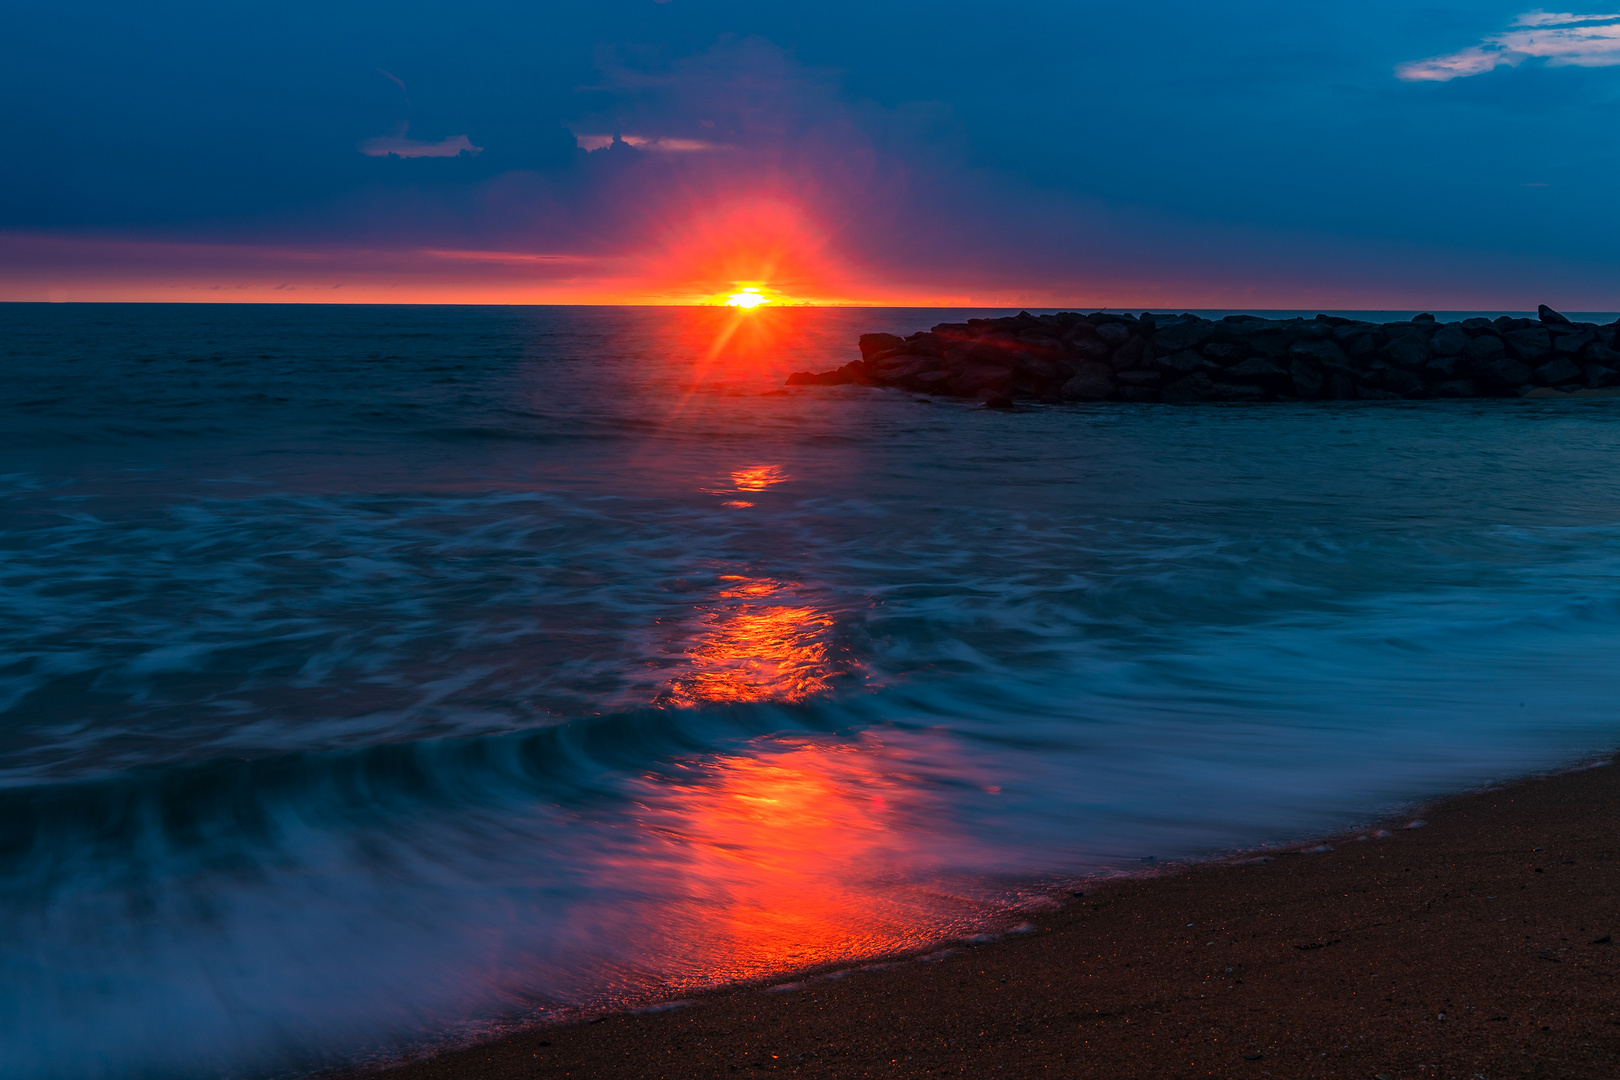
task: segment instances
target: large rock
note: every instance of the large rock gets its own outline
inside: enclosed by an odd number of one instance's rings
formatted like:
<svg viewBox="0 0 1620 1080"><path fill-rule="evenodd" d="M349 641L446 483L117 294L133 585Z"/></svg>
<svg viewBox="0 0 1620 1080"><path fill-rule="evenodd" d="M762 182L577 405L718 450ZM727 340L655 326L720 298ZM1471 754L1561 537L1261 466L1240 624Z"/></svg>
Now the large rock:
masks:
<svg viewBox="0 0 1620 1080"><path fill-rule="evenodd" d="M1533 365L1542 361L1551 351L1551 340L1547 330L1540 328L1528 328L1510 331L1502 336L1502 340L1509 354L1517 359Z"/></svg>
<svg viewBox="0 0 1620 1080"><path fill-rule="evenodd" d="M1152 337L1153 348L1161 355L1195 349L1209 341L1214 333L1214 327L1210 322L1203 320L1185 320L1159 329Z"/></svg>
<svg viewBox="0 0 1620 1080"><path fill-rule="evenodd" d="M1154 363L1170 377L1173 378L1199 371L1207 371L1217 366L1196 352L1191 350L1183 350L1165 355L1161 355Z"/></svg>
<svg viewBox="0 0 1620 1080"><path fill-rule="evenodd" d="M1288 353L1291 358L1322 367L1347 367L1349 362L1344 350L1335 342L1328 340L1300 340L1290 346Z"/></svg>
<svg viewBox="0 0 1620 1080"><path fill-rule="evenodd" d="M1620 372L1608 367L1593 363L1586 363L1582 368L1585 384L1592 389L1620 384Z"/></svg>
<svg viewBox="0 0 1620 1080"><path fill-rule="evenodd" d="M1536 368L1534 372L1535 381L1542 385L1557 386L1577 382L1583 378L1583 372L1577 364L1567 357L1560 356Z"/></svg>
<svg viewBox="0 0 1620 1080"><path fill-rule="evenodd" d="M1109 377L1111 369L1099 364L1085 364L1077 374L1062 385L1059 395L1065 401L1103 401L1109 399L1115 393L1115 385Z"/></svg>
<svg viewBox="0 0 1620 1080"><path fill-rule="evenodd" d="M1553 353L1574 357L1580 355L1584 349L1594 342L1596 336L1593 329L1568 327L1566 333L1554 328L1552 339Z"/></svg>
<svg viewBox="0 0 1620 1080"><path fill-rule="evenodd" d="M1612 368L1620 369L1620 351L1611 348L1601 344L1593 344L1586 349L1585 358L1589 362Z"/></svg>
<svg viewBox="0 0 1620 1080"><path fill-rule="evenodd" d="M1097 337L1112 347L1116 348L1124 343L1131 335L1131 327L1123 322L1106 322L1096 327L1095 333Z"/></svg>
<svg viewBox="0 0 1620 1080"><path fill-rule="evenodd" d="M1504 357L1505 351L1502 340L1494 335L1482 335L1471 339L1461 355L1465 369L1469 371L1481 370L1486 366Z"/></svg>
<svg viewBox="0 0 1620 1080"><path fill-rule="evenodd" d="M1290 363L1290 374L1294 395L1303 399L1314 399L1320 396L1324 386L1324 377L1321 369L1301 359L1295 358Z"/></svg>
<svg viewBox="0 0 1620 1080"><path fill-rule="evenodd" d="M997 365L971 364L953 373L948 385L950 391L958 396L976 397L986 392L1005 393L1011 381L1012 375L1011 369Z"/></svg>
<svg viewBox="0 0 1620 1080"><path fill-rule="evenodd" d="M1484 365L1478 369L1478 373L1485 383L1499 391L1515 390L1532 382L1533 370L1521 362L1504 357Z"/></svg>
<svg viewBox="0 0 1620 1080"><path fill-rule="evenodd" d="M1435 356L1459 356L1470 340L1469 336L1456 324L1447 324L1429 340L1428 347Z"/></svg>
<svg viewBox="0 0 1620 1080"><path fill-rule="evenodd" d="M1217 400L1222 396L1206 373L1195 372L1163 388L1160 396L1163 401L1177 403Z"/></svg>
<svg viewBox="0 0 1620 1080"><path fill-rule="evenodd" d="M939 362L935 358L914 356L909 354L895 354L868 362L867 373L873 382L879 385L889 385L904 384L925 371L938 367Z"/></svg>
<svg viewBox="0 0 1620 1080"><path fill-rule="evenodd" d="M1383 373L1384 387L1399 397L1407 398L1422 396L1426 390L1426 385L1422 378L1411 372L1398 368L1390 368Z"/></svg>
<svg viewBox="0 0 1620 1080"><path fill-rule="evenodd" d="M1385 348L1385 354L1391 364L1408 369L1418 369L1429 361L1431 344L1419 335L1408 335L1391 341ZM1466 346L1468 339L1458 331L1455 352L1439 352L1440 356L1455 356ZM1448 348L1454 342L1447 341ZM1443 335L1436 335L1437 341Z"/></svg>
<svg viewBox="0 0 1620 1080"><path fill-rule="evenodd" d="M858 345L862 358L867 359L882 354L904 351L907 347L907 342L899 336L885 333L860 334Z"/></svg>
<svg viewBox="0 0 1620 1080"><path fill-rule="evenodd" d="M1538 305L1538 316L1543 323L1560 324L1570 324L1570 319L1552 309L1544 304Z"/></svg>
<svg viewBox="0 0 1620 1080"><path fill-rule="evenodd" d="M1142 338L1135 336L1131 336L1115 350L1109 361L1115 371L1133 369L1140 366L1145 350L1145 344Z"/></svg>
<svg viewBox="0 0 1620 1080"><path fill-rule="evenodd" d="M1270 393L1283 392L1291 388L1292 380L1289 372L1271 360L1261 357L1251 357L1221 372L1218 378L1224 381L1240 384L1251 384Z"/></svg>

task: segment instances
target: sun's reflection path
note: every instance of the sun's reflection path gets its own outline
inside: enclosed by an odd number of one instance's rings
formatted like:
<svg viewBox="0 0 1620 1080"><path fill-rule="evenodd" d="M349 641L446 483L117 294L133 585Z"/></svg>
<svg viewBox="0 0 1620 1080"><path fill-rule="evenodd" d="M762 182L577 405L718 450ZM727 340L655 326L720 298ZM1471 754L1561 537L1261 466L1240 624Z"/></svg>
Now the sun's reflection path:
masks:
<svg viewBox="0 0 1620 1080"><path fill-rule="evenodd" d="M692 707L708 704L777 701L797 702L829 692L839 678L854 675L856 667L834 640L838 622L828 610L798 600L799 585L769 578L723 575L717 601L704 612L700 629L682 647L685 671L673 678L656 703L675 707Z"/></svg>
<svg viewBox="0 0 1620 1080"><path fill-rule="evenodd" d="M760 740L749 753L724 755L687 763L683 777L646 778L644 826L663 839L663 871L673 892L659 915L658 946L676 986L744 980L919 947L979 922L988 899L947 885L941 870L960 847L923 779L905 770L905 756L871 738L843 742L822 738Z"/></svg>

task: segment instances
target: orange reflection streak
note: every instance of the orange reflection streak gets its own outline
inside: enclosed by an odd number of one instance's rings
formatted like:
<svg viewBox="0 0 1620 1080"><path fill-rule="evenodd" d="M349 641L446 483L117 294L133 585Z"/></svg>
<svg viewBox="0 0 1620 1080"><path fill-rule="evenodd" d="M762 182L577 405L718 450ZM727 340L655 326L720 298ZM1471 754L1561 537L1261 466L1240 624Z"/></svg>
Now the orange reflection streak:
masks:
<svg viewBox="0 0 1620 1080"><path fill-rule="evenodd" d="M830 691L832 680L842 673L834 658L831 637L836 622L828 613L804 604L772 602L791 587L775 580L725 576L720 598L737 602L707 612L703 630L685 651L690 670L674 679L659 701L682 708L708 703L741 703L771 700L797 702Z"/></svg>
<svg viewBox="0 0 1620 1080"><path fill-rule="evenodd" d="M917 911L917 898L895 892L894 873L930 862L926 853L912 849L923 839L896 820L902 806L915 799L915 779L883 772L877 746L839 747L811 744L759 757L726 757L700 767L695 781L660 790L658 798L672 818L662 823L664 835L681 842L680 872L688 905L683 904L691 950L720 979L746 978L912 946L938 932L946 910Z"/></svg>
<svg viewBox="0 0 1620 1080"><path fill-rule="evenodd" d="M779 465L761 465L734 471L731 476L737 490L758 491L783 482L790 478Z"/></svg>

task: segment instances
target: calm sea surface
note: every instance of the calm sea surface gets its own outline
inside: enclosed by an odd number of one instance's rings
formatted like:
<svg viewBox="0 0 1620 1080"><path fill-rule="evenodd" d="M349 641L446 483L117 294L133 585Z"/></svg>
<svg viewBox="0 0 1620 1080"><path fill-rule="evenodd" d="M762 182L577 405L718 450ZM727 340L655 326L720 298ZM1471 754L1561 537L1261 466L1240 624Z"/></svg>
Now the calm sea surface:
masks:
<svg viewBox="0 0 1620 1080"><path fill-rule="evenodd" d="M373 1057L604 1005L619 1006L1014 925L1045 885L1348 826L1406 801L1574 761L1620 741L1620 400L1052 407L1001 413L857 387L782 389L787 373L845 363L860 331L908 332L964 313L917 311L4 305L0 315L0 1071L36 1077L261 1075Z"/></svg>

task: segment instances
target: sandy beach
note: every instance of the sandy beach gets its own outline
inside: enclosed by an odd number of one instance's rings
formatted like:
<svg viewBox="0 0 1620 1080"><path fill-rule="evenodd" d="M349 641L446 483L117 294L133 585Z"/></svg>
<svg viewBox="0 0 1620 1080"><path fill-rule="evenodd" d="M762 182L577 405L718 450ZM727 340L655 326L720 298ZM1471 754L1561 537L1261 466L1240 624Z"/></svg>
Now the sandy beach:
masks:
<svg viewBox="0 0 1620 1080"><path fill-rule="evenodd" d="M1312 845L1099 884L1003 940L945 950L883 968L801 977L796 988L736 987L663 1012L605 1016L577 1025L538 1029L389 1071L400 1080L490 1077L723 1077L768 1070L811 1077L1388 1077L1610 1077L1620 1074L1620 951L1619 768L1606 764L1444 800L1405 817Z"/></svg>

